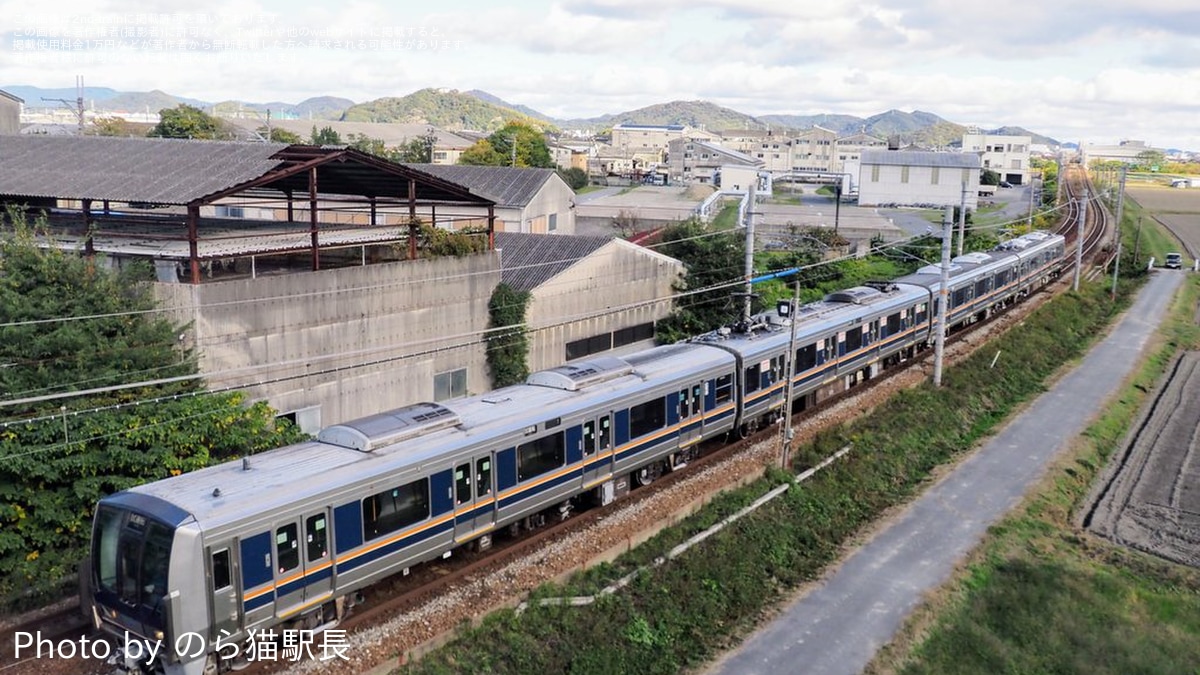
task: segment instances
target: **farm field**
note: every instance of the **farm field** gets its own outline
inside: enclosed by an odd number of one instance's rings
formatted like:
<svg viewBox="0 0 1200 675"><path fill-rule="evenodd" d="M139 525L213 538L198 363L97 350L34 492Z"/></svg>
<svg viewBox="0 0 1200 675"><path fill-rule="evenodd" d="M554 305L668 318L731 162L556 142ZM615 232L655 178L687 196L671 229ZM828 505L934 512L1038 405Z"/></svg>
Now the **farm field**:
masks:
<svg viewBox="0 0 1200 675"><path fill-rule="evenodd" d="M1132 199L1146 211L1153 214L1153 218L1175 235L1182 243L1186 253L1185 257L1194 259L1200 252L1200 188L1186 189L1177 189L1161 187L1129 187L1126 192L1128 197Z"/></svg>
<svg viewBox="0 0 1200 675"><path fill-rule="evenodd" d="M1200 568L1200 465L1195 456L1198 444L1197 429L1200 422L1200 352L1187 352L1180 359L1144 414L1119 461L1112 464L1110 481L1104 482L1091 511L1089 529L1117 543L1139 549L1184 564Z"/></svg>

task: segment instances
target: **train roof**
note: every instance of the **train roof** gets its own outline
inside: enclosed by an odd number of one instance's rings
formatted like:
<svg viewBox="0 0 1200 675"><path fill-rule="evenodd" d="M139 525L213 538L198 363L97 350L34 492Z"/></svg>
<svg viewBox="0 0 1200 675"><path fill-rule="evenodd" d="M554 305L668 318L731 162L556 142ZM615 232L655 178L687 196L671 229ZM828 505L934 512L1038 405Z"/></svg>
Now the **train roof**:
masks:
<svg viewBox="0 0 1200 675"><path fill-rule="evenodd" d="M911 285L888 282L874 282L870 285L858 286L829 294L822 300L801 305L795 313L797 339L802 342L806 338L828 333L852 324L864 315L888 314L891 310L905 307L928 296L928 290ZM715 345L738 353L749 359L757 358L761 354L778 349L778 344L791 338L791 318L781 315L777 309L754 316L749 325L719 330L694 338L694 342Z"/></svg>
<svg viewBox="0 0 1200 675"><path fill-rule="evenodd" d="M426 465L455 452L497 440L496 450L517 444L530 426L579 411L613 405L660 382L665 386L684 374L734 364L733 355L707 346L683 343L654 348L623 357L600 356L529 375L527 383L506 387L484 394L441 403L422 403L324 428L315 439L139 486L109 498L115 503L130 503L120 495L148 495L169 503L162 510L180 509L192 515L205 530L248 519L254 519L287 506L347 486L378 479L382 490L409 474L417 476Z"/></svg>
<svg viewBox="0 0 1200 675"><path fill-rule="evenodd" d="M1045 232L1037 231L1026 234L1003 243L990 251L970 253L955 257L951 261L949 273L952 286L956 278L972 274L980 270L1001 268L1004 264L1010 264L1035 253L1057 245L1064 240L1061 236ZM897 283L909 283L929 287L937 286L941 280L941 264L930 264L919 269L914 273L897 279Z"/></svg>

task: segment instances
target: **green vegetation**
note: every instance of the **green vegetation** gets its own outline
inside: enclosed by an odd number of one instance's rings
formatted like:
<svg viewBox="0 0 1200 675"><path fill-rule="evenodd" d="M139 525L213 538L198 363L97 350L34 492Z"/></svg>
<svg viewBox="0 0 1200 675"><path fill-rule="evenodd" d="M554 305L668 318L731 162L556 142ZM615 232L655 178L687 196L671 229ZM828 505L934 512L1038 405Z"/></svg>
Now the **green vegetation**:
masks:
<svg viewBox="0 0 1200 675"><path fill-rule="evenodd" d="M586 171L577 167L572 167L564 170L559 169L558 172L568 186L578 194L588 186L588 176Z"/></svg>
<svg viewBox="0 0 1200 675"><path fill-rule="evenodd" d="M615 672L672 673L699 666L752 627L766 606L779 601L798 585L817 578L847 540L885 510L910 498L939 466L955 459L989 433L1015 408L1042 391L1045 380L1083 351L1125 305L1108 301L1106 288L1090 285L1049 302L994 345L1007 355L1001 368L991 369L992 348L946 370L945 386L936 389L928 383L898 395L871 414L820 436L797 450L794 468L807 468L848 443L856 450L805 483L675 560L642 572L631 586L588 607L533 607L520 614L504 609L423 660L400 670L405 673L491 672L498 673L602 673ZM786 478L772 470L761 483L720 497L699 514L667 530L616 563L592 570L564 588L549 586L535 593L535 597L584 594L653 558Z"/></svg>
<svg viewBox="0 0 1200 675"><path fill-rule="evenodd" d="M247 406L241 393L205 394L198 379L135 387L75 398L44 401L28 400L43 395L195 374L194 356L178 351L176 337L181 330L154 314L152 295L145 279L154 277L149 267L124 268L115 274L77 254L39 245L50 237L41 227L28 225L22 212L10 210L0 227L0 324L0 391L6 404L0 432L0 609L30 604L73 590L67 579L86 555L93 506L99 498L122 489L298 440L302 436L286 423L277 427L271 410L263 403ZM75 321L49 320L93 315L97 318Z"/></svg>
<svg viewBox="0 0 1200 675"><path fill-rule="evenodd" d="M486 355L493 389L523 382L529 374L527 361L528 339L525 323L525 314L531 295L526 291L517 291L507 284L501 283L495 288L489 301L490 330Z"/></svg>
<svg viewBox="0 0 1200 675"><path fill-rule="evenodd" d="M478 141L462 153L459 159L459 164L550 168L554 167L544 134L536 128L520 122L511 122L485 139Z"/></svg>
<svg viewBox="0 0 1200 675"><path fill-rule="evenodd" d="M726 324L739 315L740 311L733 301L727 282L740 276L744 258L744 237L736 233L715 228L707 228L699 220L692 218L666 228L656 249L659 253L679 259L687 266L686 279L677 284L677 291L706 289L716 286L723 286L689 295L678 301L675 312L666 319L656 323L656 336L660 343L668 343L709 331Z"/></svg>
<svg viewBox="0 0 1200 675"><path fill-rule="evenodd" d="M426 88L403 97L387 97L351 106L343 115L344 121L422 123L449 130L477 130L494 131L514 121L539 130L548 130L552 128L545 122L512 109L487 102L466 93Z"/></svg>
<svg viewBox="0 0 1200 675"><path fill-rule="evenodd" d="M912 648L907 639L877 660L878 667L908 673L987 672L1162 673L1192 673L1200 659L1200 572L1115 546L1081 531L1073 524L1090 488L1114 452L1120 449L1128 429L1179 349L1200 349L1200 331L1193 318L1200 295L1200 284L1193 278L1174 303L1172 315L1161 330L1158 344L1106 413L1087 430L1068 457L1063 458L1042 483L1041 489L1019 512L992 528L986 542L976 551L969 566L931 606L920 610L921 622L934 624L926 632L928 637Z"/></svg>
<svg viewBox="0 0 1200 675"><path fill-rule="evenodd" d="M724 205L718 214L712 220L709 227L715 231L725 231L734 229L741 225L737 222L738 208L738 202L731 202Z"/></svg>
<svg viewBox="0 0 1200 675"><path fill-rule="evenodd" d="M163 109L159 111L160 120L147 135L151 137L218 140L231 140L236 136L221 120L208 114L196 107L181 103L173 109Z"/></svg>
<svg viewBox="0 0 1200 675"><path fill-rule="evenodd" d="M338 132L327 125L318 130L314 124L310 136L310 143L314 145L342 145L342 140Z"/></svg>

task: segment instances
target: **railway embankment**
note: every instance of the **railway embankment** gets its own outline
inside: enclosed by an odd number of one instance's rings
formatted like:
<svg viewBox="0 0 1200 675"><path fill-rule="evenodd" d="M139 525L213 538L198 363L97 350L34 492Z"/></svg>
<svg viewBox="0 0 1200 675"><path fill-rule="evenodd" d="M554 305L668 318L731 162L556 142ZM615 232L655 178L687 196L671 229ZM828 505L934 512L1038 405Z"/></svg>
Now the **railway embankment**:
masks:
<svg viewBox="0 0 1200 675"><path fill-rule="evenodd" d="M739 638L792 591L817 579L861 533L913 495L1045 385L1044 381L1086 348L1120 308L1108 301L1106 289L1088 286L1086 292L1064 296L1044 306L998 340L947 371L943 389L924 385L905 391L878 406L872 414L852 414L849 423L821 433L798 450L796 469L811 465L849 442L856 450L800 488L714 536L671 564L646 569L627 589L586 607L533 607L522 613L500 611L417 663L404 668L404 672L670 672L696 667ZM745 506L785 477L774 472L758 483L724 495L678 526L670 528L616 562L593 569L562 587L545 587L534 595L590 595L633 569L663 555L696 532Z"/></svg>

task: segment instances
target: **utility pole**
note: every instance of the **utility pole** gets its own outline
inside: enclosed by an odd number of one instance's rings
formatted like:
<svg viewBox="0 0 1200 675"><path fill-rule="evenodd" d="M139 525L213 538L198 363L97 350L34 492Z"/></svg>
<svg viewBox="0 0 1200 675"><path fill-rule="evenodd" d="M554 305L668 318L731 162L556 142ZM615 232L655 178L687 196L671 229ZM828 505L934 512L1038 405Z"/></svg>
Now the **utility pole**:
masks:
<svg viewBox="0 0 1200 675"><path fill-rule="evenodd" d="M1081 272L1084 223L1086 219L1089 194L1085 189L1080 204L1080 208L1079 219L1077 225L1077 244L1075 260L1075 267L1073 283L1073 291L1077 292L1079 287Z"/></svg>
<svg viewBox="0 0 1200 675"><path fill-rule="evenodd" d="M747 202L747 209L745 214L746 238L744 262L745 281L742 318L748 325L752 314L752 300L753 290L752 286L754 255L754 233L755 185L751 184L748 189Z"/></svg>
<svg viewBox="0 0 1200 675"><path fill-rule="evenodd" d="M1117 287L1119 272L1119 267L1121 247L1121 242L1118 240L1117 245L1116 256L1114 262L1113 278L1112 282L1111 299L1115 301L1117 291Z"/></svg>
<svg viewBox="0 0 1200 675"><path fill-rule="evenodd" d="M511 154L511 167L516 168L516 154L517 146L516 148L517 135L512 135L510 144Z"/></svg>
<svg viewBox="0 0 1200 675"><path fill-rule="evenodd" d="M957 255L961 256L963 253L963 249L965 237L965 214L968 184L964 181L962 185L962 189L958 223L958 236Z"/></svg>
<svg viewBox="0 0 1200 675"><path fill-rule="evenodd" d="M1138 217L1136 234L1135 239L1135 248L1133 256L1133 262L1135 270L1139 263L1140 234L1142 225L1142 216L1140 213Z"/></svg>
<svg viewBox="0 0 1200 675"><path fill-rule="evenodd" d="M1029 210L1027 218L1027 228L1031 233L1033 230L1033 220L1036 183L1031 170L1030 172L1030 185L1029 187L1030 191Z"/></svg>
<svg viewBox="0 0 1200 675"><path fill-rule="evenodd" d="M840 205L842 190L842 181L840 176L835 188L835 235L838 234L840 215Z"/></svg>
<svg viewBox="0 0 1200 675"><path fill-rule="evenodd" d="M787 382L785 390L784 410L785 420L781 442L781 468L786 471L789 467L791 447L794 434L792 427L792 398L794 390L794 379L796 375L796 362L797 318L796 314L799 305L800 293L800 284L798 273L794 284L795 288L794 295L789 315L791 320L790 327L789 353L787 375Z"/></svg>
<svg viewBox="0 0 1200 675"><path fill-rule="evenodd" d="M84 85L82 76L77 76L77 97L73 102L66 99L41 97L42 101L57 101L70 110L76 115L79 136L84 133L85 125L85 114L83 93Z"/></svg>
<svg viewBox="0 0 1200 675"><path fill-rule="evenodd" d="M953 206L947 206L943 218L942 247L942 259L940 285L938 301L937 321L938 325L935 343L935 356L933 382L935 387L940 387L942 383L943 360L948 316L948 293L950 262L950 241L952 234Z"/></svg>
<svg viewBox="0 0 1200 675"><path fill-rule="evenodd" d="M1120 239L1120 233L1123 215L1123 204L1125 195L1126 179L1126 166L1121 166L1116 211L1116 223L1113 236L1114 241L1119 247Z"/></svg>

